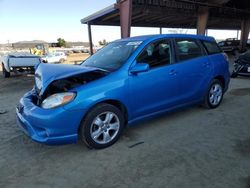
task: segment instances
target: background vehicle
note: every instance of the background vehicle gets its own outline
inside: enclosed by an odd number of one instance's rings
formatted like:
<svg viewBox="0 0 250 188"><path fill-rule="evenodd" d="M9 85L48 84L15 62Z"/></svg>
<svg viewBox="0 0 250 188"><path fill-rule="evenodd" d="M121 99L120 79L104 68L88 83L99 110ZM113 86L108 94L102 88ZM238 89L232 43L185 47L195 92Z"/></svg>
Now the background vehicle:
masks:
<svg viewBox="0 0 250 188"><path fill-rule="evenodd" d="M233 78L237 77L238 75L243 76L250 76L250 51L247 52L239 56L237 60L235 61L234 65L234 69L231 76Z"/></svg>
<svg viewBox="0 0 250 188"><path fill-rule="evenodd" d="M67 57L64 52L52 52L54 53L50 53L42 57L42 60L47 63L62 63L67 60Z"/></svg>
<svg viewBox="0 0 250 188"><path fill-rule="evenodd" d="M198 104L203 104L208 108L217 108L223 100L223 94L227 91L230 78L228 62L213 38L209 37L192 35L179 35L161 35L145 36L122 39L108 44L86 60L80 65L66 65L40 64L36 70L35 79L35 87L22 98L17 108L18 123L33 140L43 143L50 144L75 143L79 138L91 148L104 148L113 144L117 141L126 125L131 125L137 121L187 106Z"/></svg>
<svg viewBox="0 0 250 188"><path fill-rule="evenodd" d="M222 41L218 42L218 44L223 51L226 52L232 52L235 54L233 55L238 55L240 51L240 40L239 40L235 38L229 38L224 41ZM250 40L248 40L246 47L249 48L250 48Z"/></svg>
<svg viewBox="0 0 250 188"><path fill-rule="evenodd" d="M0 60L2 67L3 74L5 78L10 77L10 73L13 72L21 72L25 71L34 72L34 67L41 63L41 60L39 56L37 56L29 54L21 54L15 53L17 54L12 54L4 55Z"/></svg>
<svg viewBox="0 0 250 188"><path fill-rule="evenodd" d="M49 53L49 45L47 44L37 44L34 48L30 48L30 53L35 55L42 56L48 53Z"/></svg>

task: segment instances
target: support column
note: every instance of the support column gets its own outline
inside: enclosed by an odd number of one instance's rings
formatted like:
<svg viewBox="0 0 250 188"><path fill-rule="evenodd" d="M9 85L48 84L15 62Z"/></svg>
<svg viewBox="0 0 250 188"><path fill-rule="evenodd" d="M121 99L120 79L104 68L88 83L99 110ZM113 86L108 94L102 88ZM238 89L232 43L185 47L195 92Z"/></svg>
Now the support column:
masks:
<svg viewBox="0 0 250 188"><path fill-rule="evenodd" d="M159 29L160 34L162 34L162 27L160 27L160 31Z"/></svg>
<svg viewBox="0 0 250 188"><path fill-rule="evenodd" d="M92 38L91 25L90 23L86 24L88 25L88 33L89 41L90 51L90 55L93 55L93 45Z"/></svg>
<svg viewBox="0 0 250 188"><path fill-rule="evenodd" d="M240 44L240 50L243 51L246 49L246 46L249 34L250 28L250 19L244 19L243 21L242 19L241 25L241 29Z"/></svg>
<svg viewBox="0 0 250 188"><path fill-rule="evenodd" d="M201 35L205 35L206 31L207 23L209 16L209 9L208 7L200 6L198 9L197 27L197 34Z"/></svg>
<svg viewBox="0 0 250 188"><path fill-rule="evenodd" d="M239 40L239 30L237 28L237 40Z"/></svg>
<svg viewBox="0 0 250 188"><path fill-rule="evenodd" d="M131 37L130 36L131 30L131 26L132 10L132 0L117 0L117 4L120 11L120 18L121 34L121 38Z"/></svg>
<svg viewBox="0 0 250 188"><path fill-rule="evenodd" d="M206 29L205 32L205 36L208 36L208 29Z"/></svg>

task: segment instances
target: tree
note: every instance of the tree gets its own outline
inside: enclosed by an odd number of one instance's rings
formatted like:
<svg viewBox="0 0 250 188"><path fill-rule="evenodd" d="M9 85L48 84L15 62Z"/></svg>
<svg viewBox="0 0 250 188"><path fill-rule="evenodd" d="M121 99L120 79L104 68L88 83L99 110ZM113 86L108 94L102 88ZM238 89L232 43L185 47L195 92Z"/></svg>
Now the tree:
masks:
<svg viewBox="0 0 250 188"><path fill-rule="evenodd" d="M100 46L104 46L105 45L109 43L105 40L107 39L103 39L103 40L98 42Z"/></svg>
<svg viewBox="0 0 250 188"><path fill-rule="evenodd" d="M59 47L66 47L66 41L64 39L60 38L58 38L57 41Z"/></svg>

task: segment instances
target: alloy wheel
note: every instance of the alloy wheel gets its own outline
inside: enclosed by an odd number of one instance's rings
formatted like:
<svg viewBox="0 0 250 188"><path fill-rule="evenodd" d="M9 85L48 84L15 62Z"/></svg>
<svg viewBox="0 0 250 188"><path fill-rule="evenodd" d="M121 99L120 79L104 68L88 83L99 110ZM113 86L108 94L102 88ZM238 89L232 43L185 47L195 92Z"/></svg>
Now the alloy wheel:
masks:
<svg viewBox="0 0 250 188"><path fill-rule="evenodd" d="M109 112L104 112L98 115L93 121L90 128L90 133L91 137L96 143L101 144L106 144L110 142L115 138L119 131L120 127L120 122L118 117L115 113L111 112L107 111Z"/></svg>
<svg viewBox="0 0 250 188"><path fill-rule="evenodd" d="M219 104L221 102L223 94L222 87L220 84L216 83L213 85L212 86L209 92L209 101L211 105L215 106Z"/></svg>

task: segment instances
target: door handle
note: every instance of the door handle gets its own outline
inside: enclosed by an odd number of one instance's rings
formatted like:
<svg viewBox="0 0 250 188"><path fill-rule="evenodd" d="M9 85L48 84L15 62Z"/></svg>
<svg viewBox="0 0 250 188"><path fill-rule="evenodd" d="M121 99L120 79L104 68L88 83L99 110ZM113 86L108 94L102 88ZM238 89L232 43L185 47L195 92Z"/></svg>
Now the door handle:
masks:
<svg viewBox="0 0 250 188"><path fill-rule="evenodd" d="M210 66L210 63L208 62L203 62L203 66L208 67Z"/></svg>
<svg viewBox="0 0 250 188"><path fill-rule="evenodd" d="M178 74L177 73L175 70L174 70L170 70L169 75L173 76Z"/></svg>

